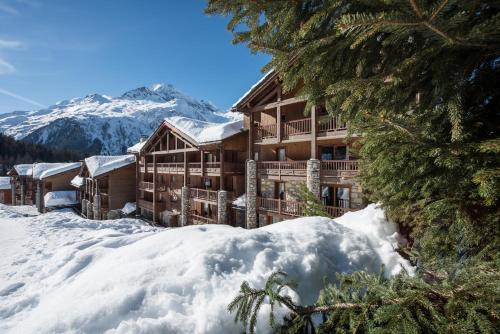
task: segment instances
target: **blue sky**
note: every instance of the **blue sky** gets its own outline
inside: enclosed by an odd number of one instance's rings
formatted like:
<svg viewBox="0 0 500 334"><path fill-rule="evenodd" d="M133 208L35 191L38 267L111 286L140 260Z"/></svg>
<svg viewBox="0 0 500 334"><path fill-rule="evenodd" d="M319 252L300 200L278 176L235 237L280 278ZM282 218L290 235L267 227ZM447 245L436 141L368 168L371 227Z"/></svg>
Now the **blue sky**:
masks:
<svg viewBox="0 0 500 334"><path fill-rule="evenodd" d="M0 113L16 110L32 110L53 104L60 100L95 93L117 96L128 90L157 83L171 83L182 91L194 97L211 101L222 109L226 109L256 81L261 77L261 68L270 59L264 55L254 55L243 45L231 45L231 35L226 29L227 18L218 16L210 17L204 14L205 1L201 0L0 0Z"/></svg>

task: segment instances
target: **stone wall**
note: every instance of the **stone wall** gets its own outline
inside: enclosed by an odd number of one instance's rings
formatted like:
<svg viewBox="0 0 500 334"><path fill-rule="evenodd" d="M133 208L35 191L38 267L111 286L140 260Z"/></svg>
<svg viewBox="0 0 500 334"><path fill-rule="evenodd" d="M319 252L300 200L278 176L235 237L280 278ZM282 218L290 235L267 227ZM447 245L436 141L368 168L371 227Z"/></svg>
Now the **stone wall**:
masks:
<svg viewBox="0 0 500 334"><path fill-rule="evenodd" d="M217 219L219 224L227 224L227 191L221 190L219 190L218 193L217 214Z"/></svg>
<svg viewBox="0 0 500 334"><path fill-rule="evenodd" d="M257 228L257 207L256 203L257 197L257 168L255 160L248 160L246 164L246 206L247 204L246 213L246 228Z"/></svg>
<svg viewBox="0 0 500 334"><path fill-rule="evenodd" d="M185 186L184 185L181 189L181 213L180 226L187 226L189 221L190 209L190 191L189 187Z"/></svg>

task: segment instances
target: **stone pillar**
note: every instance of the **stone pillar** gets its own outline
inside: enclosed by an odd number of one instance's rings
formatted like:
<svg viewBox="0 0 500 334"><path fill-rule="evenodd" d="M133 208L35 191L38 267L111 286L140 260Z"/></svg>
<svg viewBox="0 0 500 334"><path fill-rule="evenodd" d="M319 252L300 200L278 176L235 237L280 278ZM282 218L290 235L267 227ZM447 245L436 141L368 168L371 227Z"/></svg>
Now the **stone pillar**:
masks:
<svg viewBox="0 0 500 334"><path fill-rule="evenodd" d="M93 209L93 216L95 220L101 220L101 197L99 194L95 194L97 195L94 195Z"/></svg>
<svg viewBox="0 0 500 334"><path fill-rule="evenodd" d="M217 211L218 223L221 224L227 224L228 219L227 218L227 191L223 190L219 190L218 193L218 204Z"/></svg>
<svg viewBox="0 0 500 334"><path fill-rule="evenodd" d="M89 219L93 219L93 206L91 202L89 201L87 201L87 210L86 208L87 218Z"/></svg>
<svg viewBox="0 0 500 334"><path fill-rule="evenodd" d="M306 179L307 189L314 194L319 198L320 194L320 161L317 159L309 159L307 162L307 172Z"/></svg>
<svg viewBox="0 0 500 334"><path fill-rule="evenodd" d="M81 211L82 215L86 217L87 215L87 201L84 199L82 199L81 202Z"/></svg>
<svg viewBox="0 0 500 334"><path fill-rule="evenodd" d="M25 205L25 195L26 197L25 188L25 184L23 183L22 182L20 186L21 194L21 198L20 203L21 201L20 205Z"/></svg>
<svg viewBox="0 0 500 334"><path fill-rule="evenodd" d="M246 221L246 228L250 229L253 228L257 228L257 179L257 168L255 160L247 160L246 165Z"/></svg>
<svg viewBox="0 0 500 334"><path fill-rule="evenodd" d="M12 180L11 178L11 183L12 197L12 205L16 205L17 204L16 201L16 186L15 182L12 181Z"/></svg>
<svg viewBox="0 0 500 334"><path fill-rule="evenodd" d="M37 208L40 213L43 213L44 208L44 204L43 189L41 185L41 182L37 182L36 199L36 204Z"/></svg>
<svg viewBox="0 0 500 334"><path fill-rule="evenodd" d="M189 187L185 186L184 185L181 189L181 217L180 226L187 226L188 224L190 212L190 191Z"/></svg>

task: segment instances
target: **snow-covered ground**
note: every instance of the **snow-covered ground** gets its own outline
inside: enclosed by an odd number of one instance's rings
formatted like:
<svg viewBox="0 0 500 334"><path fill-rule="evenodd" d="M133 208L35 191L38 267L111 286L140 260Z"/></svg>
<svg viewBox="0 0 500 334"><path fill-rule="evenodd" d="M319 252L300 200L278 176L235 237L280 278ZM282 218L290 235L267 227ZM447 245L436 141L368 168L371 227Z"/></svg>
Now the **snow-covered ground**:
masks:
<svg viewBox="0 0 500 334"><path fill-rule="evenodd" d="M253 230L248 230L220 225L191 226L174 229L156 229L133 219L121 219L113 221L95 221L83 219L68 210L38 215L34 209L0 206L0 322L0 333L238 333L243 331L226 310L228 304L238 291L242 281L246 280L253 286L262 287L267 277L276 270L283 270L300 283L299 288L302 304L315 301L325 275L333 279L335 271L350 272L363 269L378 272L383 262L389 275L398 272L402 265L410 269L409 265L392 248L399 239L394 226L385 221L381 210L372 205L364 210L333 220L318 217L296 219ZM267 319L259 320L259 332L268 332Z"/></svg>

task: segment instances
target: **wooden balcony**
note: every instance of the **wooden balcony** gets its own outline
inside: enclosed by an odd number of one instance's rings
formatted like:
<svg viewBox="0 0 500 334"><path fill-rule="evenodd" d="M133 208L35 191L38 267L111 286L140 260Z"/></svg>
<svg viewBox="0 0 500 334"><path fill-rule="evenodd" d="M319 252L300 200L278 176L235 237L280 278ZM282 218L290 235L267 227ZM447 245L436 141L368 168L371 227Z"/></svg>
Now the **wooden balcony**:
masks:
<svg viewBox="0 0 500 334"><path fill-rule="evenodd" d="M139 199L138 202L138 207L145 209L149 211L154 211L154 207L153 202L148 201L150 200ZM164 211L166 207L166 203L164 202L156 202L156 210L159 211Z"/></svg>
<svg viewBox="0 0 500 334"><path fill-rule="evenodd" d="M356 175L359 171L359 160L321 160L321 176L326 176L326 177L330 176L351 175Z"/></svg>
<svg viewBox="0 0 500 334"><path fill-rule="evenodd" d="M346 123L341 121L340 117L324 117L316 124L312 124L311 118L307 118L282 122L280 131L282 138L278 138L278 124L257 125L255 141L258 143L274 143L287 140L310 139L314 125L316 128L317 136L322 137L337 136L340 134L345 135L345 131L347 130Z"/></svg>
<svg viewBox="0 0 500 334"><path fill-rule="evenodd" d="M190 216L190 223L194 225L212 224L216 224L218 223L216 219L211 218L202 216L195 213L192 213Z"/></svg>
<svg viewBox="0 0 500 334"><path fill-rule="evenodd" d="M215 204L217 204L218 194L218 192L213 190L208 190L196 188L191 188L190 191L190 198L191 198L196 201L207 202Z"/></svg>
<svg viewBox="0 0 500 334"><path fill-rule="evenodd" d="M261 175L273 176L279 178L283 176L294 176L305 177L307 168L307 161L263 161L257 163L258 174Z"/></svg>
<svg viewBox="0 0 500 334"><path fill-rule="evenodd" d="M157 173L162 174L176 174L180 175L184 174L184 163L183 162L179 163L157 163ZM203 175L215 176L220 175L220 162L203 162ZM224 173L244 173L244 163L226 162L224 165ZM202 162L189 162L188 165L189 175L202 175ZM154 171L153 163L147 163L146 165L148 173L153 173ZM140 167L140 171L144 173L145 167Z"/></svg>
<svg viewBox="0 0 500 334"><path fill-rule="evenodd" d="M152 182L148 182L142 181L140 182L139 183L139 189L144 191L153 192L154 190L154 183Z"/></svg>
<svg viewBox="0 0 500 334"><path fill-rule="evenodd" d="M283 215L287 215L297 217L303 216L303 203L299 202L268 198L258 197L257 200L257 206L259 210L266 211Z"/></svg>
<svg viewBox="0 0 500 334"><path fill-rule="evenodd" d="M303 216L304 207L304 203L300 202L283 200L269 198L257 197L257 206L258 210L277 214L282 215L294 217L299 217ZM324 206L325 211L332 217L338 217L346 213L351 211L355 211L355 209L351 209L347 207ZM340 204L348 206L348 200Z"/></svg>

